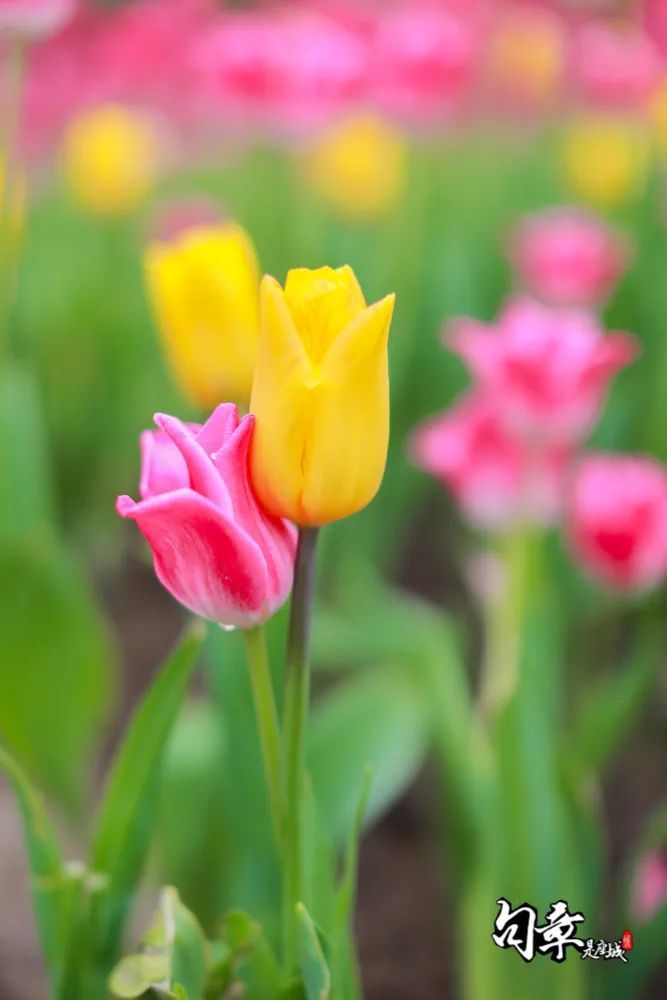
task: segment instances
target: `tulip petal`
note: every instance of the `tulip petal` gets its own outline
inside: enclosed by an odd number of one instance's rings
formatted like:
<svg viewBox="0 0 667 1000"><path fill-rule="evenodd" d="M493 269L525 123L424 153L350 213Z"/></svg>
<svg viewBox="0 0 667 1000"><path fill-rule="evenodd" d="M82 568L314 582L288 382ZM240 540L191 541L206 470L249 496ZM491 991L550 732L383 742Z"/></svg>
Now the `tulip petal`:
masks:
<svg viewBox="0 0 667 1000"><path fill-rule="evenodd" d="M308 439L311 445L304 453L303 464L304 484L302 498L304 523L322 524L358 510L370 502L380 485L385 466L389 432L389 397L387 341L395 297L388 296L351 321L329 350L322 366L321 383L313 393Z"/></svg>
<svg viewBox="0 0 667 1000"><path fill-rule="evenodd" d="M219 623L239 627L250 627L266 617L267 573L266 564L257 544L207 499L186 488L137 503L127 496L119 497L117 511L123 517L135 520L152 549L156 573L161 583L177 600L194 613Z"/></svg>
<svg viewBox="0 0 667 1000"><path fill-rule="evenodd" d="M311 411L311 392L318 378L303 348L279 284L272 278L265 277L261 287L261 326L259 355L253 386L250 409L258 418L251 447L251 473L254 489L267 511L277 515L294 510L296 497L300 497L303 487L303 458ZM274 473L280 468L280 476Z"/></svg>
<svg viewBox="0 0 667 1000"><path fill-rule="evenodd" d="M140 434L141 465L140 496L145 500L153 496L189 486L190 480L187 466L180 452L168 435L161 431L146 430Z"/></svg>
<svg viewBox="0 0 667 1000"><path fill-rule="evenodd" d="M198 431L196 439L206 453L211 456L220 449L231 436L236 429L239 423L237 407L232 403L225 403L217 406L207 421Z"/></svg>
<svg viewBox="0 0 667 1000"><path fill-rule="evenodd" d="M163 414L155 414L155 422L171 439L179 450L187 466L192 489L208 499L225 513L231 516L231 504L228 492L223 481L215 468L210 455L206 452L190 430L177 418Z"/></svg>
<svg viewBox="0 0 667 1000"><path fill-rule="evenodd" d="M243 524L246 531L257 541L265 556L270 580L275 592L284 592L290 585L296 548L296 529L287 521L270 515L263 511L252 492L247 474L249 451L255 420L252 415L245 415L231 437L212 458L229 491L235 523Z"/></svg>

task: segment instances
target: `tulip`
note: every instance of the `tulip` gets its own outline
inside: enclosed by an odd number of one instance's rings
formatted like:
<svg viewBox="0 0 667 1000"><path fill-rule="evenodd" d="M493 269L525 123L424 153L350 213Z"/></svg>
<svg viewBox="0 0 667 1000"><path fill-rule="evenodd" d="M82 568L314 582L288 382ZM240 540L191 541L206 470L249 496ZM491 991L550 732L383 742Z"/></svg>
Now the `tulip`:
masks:
<svg viewBox="0 0 667 1000"><path fill-rule="evenodd" d="M258 503L248 478L248 454L255 419L249 415L239 420L234 404L220 404L203 427L185 424L174 417L156 414L157 432L145 431L142 437L141 501L136 503L128 496L120 496L116 504L119 515L135 521L152 549L156 575L165 588L190 611L227 627L252 628L269 618L285 601L291 589L296 541L295 531L286 521L269 516Z"/></svg>
<svg viewBox="0 0 667 1000"><path fill-rule="evenodd" d="M639 123L614 117L602 117L589 115L581 117L572 124L563 136L561 150L561 164L564 178L570 190L575 196L602 208L608 208L636 194L642 187L645 181L649 149L647 133Z"/></svg>
<svg viewBox="0 0 667 1000"><path fill-rule="evenodd" d="M368 307L353 272L348 268L295 269L289 272L284 290L272 277L265 277L261 287L261 314L259 352L250 407L258 423L251 452L251 475L258 497L270 513L292 519L303 526L318 526L352 514L368 504L379 488L385 466L389 429L389 396L387 342L394 302L393 294Z"/></svg>
<svg viewBox="0 0 667 1000"><path fill-rule="evenodd" d="M75 11L75 0L3 0L0 4L0 36L6 34L29 40L37 40L57 31L66 23Z"/></svg>
<svg viewBox="0 0 667 1000"><path fill-rule="evenodd" d="M249 397L257 351L258 327L259 270L256 255L250 239L241 227L232 223L196 226L186 229L167 242L153 243L146 252L145 269L151 302L174 374L186 394L200 407L208 408L221 399L231 398L245 405Z"/></svg>
<svg viewBox="0 0 667 1000"><path fill-rule="evenodd" d="M632 893L632 913L642 922L649 922L661 908L667 904L667 852L655 850L641 859L637 868Z"/></svg>
<svg viewBox="0 0 667 1000"><path fill-rule="evenodd" d="M74 199L84 210L93 214L112 215L124 214L133 209L145 196L153 180L157 164L158 144L155 128L147 117L116 105L105 105L81 114L72 120L66 130L62 154L65 177Z"/></svg>
<svg viewBox="0 0 667 1000"><path fill-rule="evenodd" d="M483 392L493 398L498 417L508 431L532 443L572 444L583 439L593 427L600 413L611 377L634 358L636 351L634 338L624 333L604 333L595 317L583 311L550 309L526 298L518 298L508 304L495 323L488 327L473 320L454 321L448 341L454 350L462 356Z"/></svg>
<svg viewBox="0 0 667 1000"><path fill-rule="evenodd" d="M590 307L598 305L606 299L622 272L626 269L629 255L627 243L601 221L578 210L562 208L523 217L516 228L511 241L510 258L525 288L548 304L565 307Z"/></svg>
<svg viewBox="0 0 667 1000"><path fill-rule="evenodd" d="M572 551L583 567L595 577L615 588L623 590L644 590L664 579L667 569L667 472L661 464L651 458L639 456L592 454L583 459L573 479L568 506L568 532Z"/></svg>
<svg viewBox="0 0 667 1000"><path fill-rule="evenodd" d="M466 396L447 412L426 422L416 430L410 441L410 454L415 464L438 479L452 492L466 517L477 527L486 530L505 530L520 522L546 525L556 521L562 506L569 452L563 448L533 450L506 432L490 399L476 394Z"/></svg>
<svg viewBox="0 0 667 1000"><path fill-rule="evenodd" d="M574 36L572 67L575 84L588 102L608 107L642 107L656 82L660 69L659 55L650 38L638 29L629 25L619 28L595 22L583 26Z"/></svg>
<svg viewBox="0 0 667 1000"><path fill-rule="evenodd" d="M405 144L399 133L374 115L367 114L358 116L338 124L315 140L306 152L304 166L311 185L321 198L342 215L354 219L371 219L385 214L397 202L405 183L407 153Z"/></svg>

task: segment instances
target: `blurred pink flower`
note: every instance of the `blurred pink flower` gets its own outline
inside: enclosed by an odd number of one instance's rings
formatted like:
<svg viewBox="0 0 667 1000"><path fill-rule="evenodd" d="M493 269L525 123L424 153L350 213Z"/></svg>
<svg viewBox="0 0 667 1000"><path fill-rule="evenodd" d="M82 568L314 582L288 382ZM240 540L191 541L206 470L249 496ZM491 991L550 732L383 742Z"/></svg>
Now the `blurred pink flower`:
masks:
<svg viewBox="0 0 667 1000"><path fill-rule="evenodd" d="M655 850L642 858L637 867L632 896L632 912L639 921L648 922L667 902L667 852L659 850Z"/></svg>
<svg viewBox="0 0 667 1000"><path fill-rule="evenodd" d="M647 34L663 56L667 56L667 0L644 0L640 4L643 23Z"/></svg>
<svg viewBox="0 0 667 1000"><path fill-rule="evenodd" d="M568 497L568 533L571 549L582 566L594 576L615 588L630 590L643 589L656 584L664 578L667 570L667 471L657 460L642 456L599 453L585 456L574 472Z"/></svg>
<svg viewBox="0 0 667 1000"><path fill-rule="evenodd" d="M483 392L492 397L499 419L508 431L521 436L527 441L566 444L582 440L591 430L599 416L611 377L636 357L636 342L631 335L623 333L605 333L593 315L583 311L553 309L521 296L508 303L494 324L487 326L473 319L455 319L446 341L464 360Z"/></svg>
<svg viewBox="0 0 667 1000"><path fill-rule="evenodd" d="M598 22L591 22L578 29L573 38L571 66L575 87L586 101L607 107L630 107L643 105L658 80L661 69L661 61L657 50L651 39L637 27L629 24L618 27Z"/></svg>
<svg viewBox="0 0 667 1000"><path fill-rule="evenodd" d="M268 16L248 13L223 16L217 19L208 31L203 33L193 51L193 65L213 108L245 125L256 123L260 116L265 115L276 91L280 58L280 39L275 19Z"/></svg>
<svg viewBox="0 0 667 1000"><path fill-rule="evenodd" d="M569 462L569 450L562 448L532 449L508 434L500 424L492 401L480 395L472 394L465 396L449 411L424 423L414 432L410 444L410 454L415 464L436 477L451 490L465 514L474 524L484 529L504 529L520 519L545 525L556 520L562 506L565 477Z"/></svg>
<svg viewBox="0 0 667 1000"><path fill-rule="evenodd" d="M142 466L140 489L141 501L136 503L128 496L118 497L117 510L122 517L135 520L153 551L155 571L161 583L181 603L196 614L225 626L252 627L270 617L286 600L292 584L296 531L288 522L268 515L257 501L248 478L248 450L255 420L250 414L239 420L234 404L220 405L202 428L185 424L174 417L157 414L158 432L145 431L141 438Z"/></svg>
<svg viewBox="0 0 667 1000"><path fill-rule="evenodd" d="M565 307L593 307L606 299L616 282L627 266L630 254L628 243L600 220L577 209L555 208L537 214L524 216L515 228L510 244L510 259L524 287L548 304Z"/></svg>
<svg viewBox="0 0 667 1000"><path fill-rule="evenodd" d="M292 131L320 124L341 113L363 98L368 78L369 46L361 33L325 17L305 16L288 20L282 27L277 62L276 92L274 96L275 111L279 117L279 124Z"/></svg>
<svg viewBox="0 0 667 1000"><path fill-rule="evenodd" d="M459 108L467 94L474 75L477 50L477 33L470 17L459 10L438 8L422 3L403 5L379 20L372 44L371 89L378 106L391 115L414 122L425 121Z"/></svg>
<svg viewBox="0 0 667 1000"><path fill-rule="evenodd" d="M78 0L0 0L0 34L12 34L35 40L42 38L59 30L73 16Z"/></svg>

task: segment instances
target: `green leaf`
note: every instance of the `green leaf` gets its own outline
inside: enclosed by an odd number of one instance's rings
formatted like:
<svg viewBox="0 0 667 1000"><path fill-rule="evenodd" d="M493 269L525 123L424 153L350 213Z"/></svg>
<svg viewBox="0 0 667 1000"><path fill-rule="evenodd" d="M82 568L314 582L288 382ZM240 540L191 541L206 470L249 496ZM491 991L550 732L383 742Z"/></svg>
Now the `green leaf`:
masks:
<svg viewBox="0 0 667 1000"><path fill-rule="evenodd" d="M335 844L343 843L354 823L360 772L366 764L373 764L374 780L368 804L367 821L373 819L399 797L412 781L427 752L429 735L429 714L426 702L417 686L396 670L386 668L352 676L336 687L316 705L311 717L309 731L308 765L312 775L316 798L325 828Z"/></svg>
<svg viewBox="0 0 667 1000"><path fill-rule="evenodd" d="M297 942L299 967L302 974L307 1000L328 1000L330 993L330 976L328 967L324 957L316 929L308 912L302 902L296 905L298 937Z"/></svg>
<svg viewBox="0 0 667 1000"><path fill-rule="evenodd" d="M626 736L644 704L663 660L664 637L661 630L655 628L649 623L645 628L640 646L620 667L614 674L598 680L588 691L579 705L574 724L574 732L569 742L572 758L579 767L585 767L595 771L608 762L621 740Z"/></svg>
<svg viewBox="0 0 667 1000"><path fill-rule="evenodd" d="M219 1000L223 997L227 997L235 986L246 988L246 979L250 984L249 995L276 996L279 992L282 975L280 967L259 923L244 911L236 910L226 914L222 923L220 943L216 946L217 956L209 972L203 994L204 1000Z"/></svg>
<svg viewBox="0 0 667 1000"><path fill-rule="evenodd" d="M13 365L3 370L0 380L0 534L14 539L36 532L47 533L51 531L54 521L54 507L50 479L49 456L44 429L45 424L37 385L31 374L20 366Z"/></svg>
<svg viewBox="0 0 667 1000"><path fill-rule="evenodd" d="M81 810L90 769L90 761L108 709L111 678L110 643L102 617L91 596L90 587L69 554L50 535L37 532L33 537L0 538L0 630L3 647L3 667L0 673L0 738L39 782L72 811Z"/></svg>
<svg viewBox="0 0 667 1000"><path fill-rule="evenodd" d="M43 951L47 966L56 979L62 957L62 948L67 934L65 889L66 885L65 867L55 835L52 830L40 796L32 787L23 770L7 751L0 747L0 765L12 787L21 812L32 885L33 903Z"/></svg>
<svg viewBox="0 0 667 1000"><path fill-rule="evenodd" d="M109 987L113 995L124 1000L133 1000L151 989L157 990L162 994L169 990L169 996L200 998L204 987L207 957L206 943L196 919L180 900L177 890L172 887L165 887L162 891L157 912L151 926L142 939L140 953L122 958L109 977Z"/></svg>
<svg viewBox="0 0 667 1000"><path fill-rule="evenodd" d="M160 771L165 747L186 691L205 633L203 623L195 623L187 632L182 642L160 670L131 721L127 734L117 753L96 821L91 850L91 868L109 876L109 887L99 920L100 945L104 952L113 956L124 917L137 884L150 843L158 804Z"/></svg>

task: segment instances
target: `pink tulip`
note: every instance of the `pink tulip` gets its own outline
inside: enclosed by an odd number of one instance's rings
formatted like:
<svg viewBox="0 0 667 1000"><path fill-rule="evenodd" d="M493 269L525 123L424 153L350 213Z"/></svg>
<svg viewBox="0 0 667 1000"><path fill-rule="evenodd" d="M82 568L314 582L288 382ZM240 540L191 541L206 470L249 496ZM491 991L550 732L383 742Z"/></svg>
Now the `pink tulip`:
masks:
<svg viewBox="0 0 667 1000"><path fill-rule="evenodd" d="M474 73L477 47L476 34L469 18L459 11L438 9L424 4L405 4L379 21L373 44L371 73L373 94L381 109L394 116L412 121L426 121L458 108L466 96Z"/></svg>
<svg viewBox="0 0 667 1000"><path fill-rule="evenodd" d="M568 505L568 531L571 547L576 557L591 574L615 588L629 590L646 589L664 578L667 568L667 472L663 466L651 458L639 456L593 454L584 458L573 477Z"/></svg>
<svg viewBox="0 0 667 1000"><path fill-rule="evenodd" d="M572 70L575 86L586 101L607 107L641 107L657 82L662 67L658 52L650 37L637 28L630 25L619 28L597 22L592 22L581 27L574 37L572 51Z"/></svg>
<svg viewBox="0 0 667 1000"><path fill-rule="evenodd" d="M632 912L641 922L648 922L667 902L667 852L656 850L642 858L638 866L633 887L632 902Z"/></svg>
<svg viewBox="0 0 667 1000"><path fill-rule="evenodd" d="M570 444L581 440L589 433L599 416L611 377L636 357L635 339L625 333L605 333L594 316L582 311L552 309L527 298L517 298L506 306L495 323L488 326L471 319L455 321L448 339L454 350L462 356L483 392L493 398L498 416L508 431L534 443Z"/></svg>
<svg viewBox="0 0 667 1000"><path fill-rule="evenodd" d="M628 264L629 252L628 243L602 222L576 209L556 208L538 214L522 217L511 239L510 256L514 267L525 288L548 304L564 307L593 307L605 300Z"/></svg>
<svg viewBox="0 0 667 1000"><path fill-rule="evenodd" d="M217 408L204 426L188 425L171 416L156 414L157 431L146 431L142 436L141 502L136 503L128 496L118 497L117 508L119 515L136 521L153 552L155 571L161 583L183 605L198 615L229 627L249 628L267 619L283 604L291 590L296 541L295 529L286 521L269 516L259 505L248 479L248 450L255 420L250 414L239 420L235 405L226 403Z"/></svg>
<svg viewBox="0 0 667 1000"><path fill-rule="evenodd" d="M484 529L504 529L519 520L545 525L554 521L561 510L565 475L569 458L567 450L560 448L533 450L509 435L500 424L492 400L473 394L464 397L449 411L423 424L414 434L410 446L412 458L416 465L435 476L452 491L465 514L473 524Z"/></svg>
<svg viewBox="0 0 667 1000"><path fill-rule="evenodd" d="M77 0L0 0L0 34L13 34L29 39L36 40L58 31L73 15Z"/></svg>

